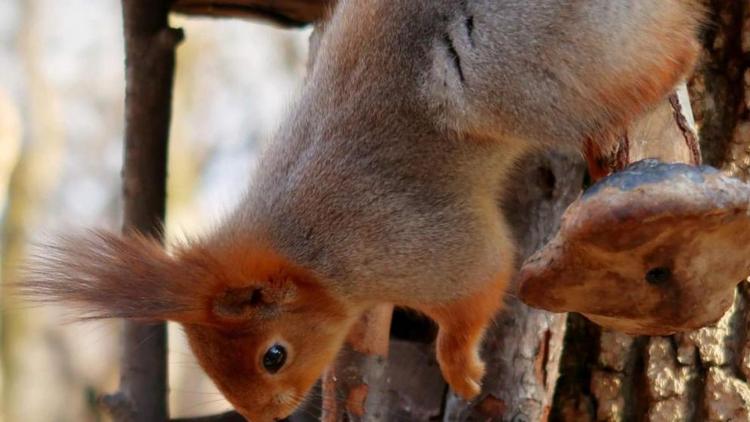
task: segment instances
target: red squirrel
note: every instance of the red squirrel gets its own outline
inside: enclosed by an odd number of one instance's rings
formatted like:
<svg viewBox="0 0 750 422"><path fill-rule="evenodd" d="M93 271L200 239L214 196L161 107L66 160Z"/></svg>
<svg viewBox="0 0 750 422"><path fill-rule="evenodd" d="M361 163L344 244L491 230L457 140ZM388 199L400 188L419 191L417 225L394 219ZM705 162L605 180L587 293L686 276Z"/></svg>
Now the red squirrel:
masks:
<svg viewBox="0 0 750 422"><path fill-rule="evenodd" d="M478 353L484 331L499 309L516 265L514 241L497 201L519 156L535 149L553 147L580 150L584 140L615 132L668 94L692 68L698 51L696 33L702 13L695 3L683 0L340 0L325 25L315 60L301 95L265 153L239 205L206 236L167 249L151 238L96 231L64 238L31 263L26 289L38 298L69 303L86 317L176 321L182 325L200 364L238 411L251 421L267 421L289 416L337 354L350 328L364 310L388 302L423 312L438 323L437 356L444 377L456 393L468 400L479 394L485 367Z"/></svg>

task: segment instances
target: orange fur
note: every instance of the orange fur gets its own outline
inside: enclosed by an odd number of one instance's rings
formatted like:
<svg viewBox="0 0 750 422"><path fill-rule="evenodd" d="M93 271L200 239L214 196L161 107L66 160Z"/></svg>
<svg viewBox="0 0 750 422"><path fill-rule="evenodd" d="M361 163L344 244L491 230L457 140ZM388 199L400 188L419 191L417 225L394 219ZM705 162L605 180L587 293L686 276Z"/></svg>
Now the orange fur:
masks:
<svg viewBox="0 0 750 422"><path fill-rule="evenodd" d="M644 64L638 63L638 67L631 67L610 77L615 82L599 88L600 101L611 110L616 110L620 112L613 123L613 127L624 128L633 118L645 112L644 108L656 103L664 98L666 94L686 76L686 70L693 68L697 57L698 48L696 40L686 39L680 44L675 42L675 48L671 51L668 60L662 60ZM654 40L656 44L670 44L672 33L662 32L657 35L663 40Z"/></svg>
<svg viewBox="0 0 750 422"><path fill-rule="evenodd" d="M23 289L34 300L74 303L86 318L120 317L141 320L170 320L182 323L192 349L202 366L233 405L252 421L263 421L286 416L297 406L340 347L357 314L349 305L334 297L312 273L292 264L276 253L253 242L216 245L187 245L170 256L156 240L138 235L124 236L103 232L94 232L81 236L68 236L56 245L49 246L29 267ZM263 353L275 342L283 343L290 353L287 364L278 374L268 374L261 366Z"/></svg>
<svg viewBox="0 0 750 422"><path fill-rule="evenodd" d="M224 244L210 249L200 248L187 250L182 256L203 257L205 266L215 279L214 302L204 323L191 323L183 325L191 346L200 364L231 403L249 420L262 421L285 417L302 401L308 391L338 351L357 314L349 305L337 299L308 271L293 264L270 249L251 243ZM276 341L282 342L290 353L286 366L278 374L269 374L261 367L262 355ZM257 303L243 303L243 296L260 293Z"/></svg>
<svg viewBox="0 0 750 422"><path fill-rule="evenodd" d="M495 316L501 309L503 298L511 277L510 266L506 266L506 270L497 277L495 282L480 291L447 304L437 305L425 305L417 308L439 323L439 330L437 344L437 358L444 376L456 393L468 400L473 398L481 391L481 383L485 368L479 353L484 333Z"/></svg>
<svg viewBox="0 0 750 422"><path fill-rule="evenodd" d="M197 261L189 259L180 263L167 253L158 241L136 233L124 236L101 231L92 231L82 235L68 235L41 250L28 264L22 292L33 299L45 302L64 301L78 307L81 318L128 318L148 321L168 319L188 322L202 320L209 292L208 285L201 282L205 275L204 269Z"/></svg>

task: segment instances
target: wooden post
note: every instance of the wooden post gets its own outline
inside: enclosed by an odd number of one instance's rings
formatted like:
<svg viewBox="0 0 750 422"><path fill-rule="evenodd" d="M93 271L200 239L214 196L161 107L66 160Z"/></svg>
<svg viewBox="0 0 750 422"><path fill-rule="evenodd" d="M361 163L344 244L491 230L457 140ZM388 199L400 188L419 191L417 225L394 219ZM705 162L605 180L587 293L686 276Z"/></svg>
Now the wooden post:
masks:
<svg viewBox="0 0 750 422"><path fill-rule="evenodd" d="M166 0L122 0L126 60L125 139L123 172L124 232L136 231L161 238L165 209L167 156L176 47L182 39L182 31L168 27L168 14L171 1ZM168 420L167 393L167 341L166 324L145 325L126 321L123 333L123 354L121 362L120 392L103 398L104 405L108 407L116 422L162 422Z"/></svg>

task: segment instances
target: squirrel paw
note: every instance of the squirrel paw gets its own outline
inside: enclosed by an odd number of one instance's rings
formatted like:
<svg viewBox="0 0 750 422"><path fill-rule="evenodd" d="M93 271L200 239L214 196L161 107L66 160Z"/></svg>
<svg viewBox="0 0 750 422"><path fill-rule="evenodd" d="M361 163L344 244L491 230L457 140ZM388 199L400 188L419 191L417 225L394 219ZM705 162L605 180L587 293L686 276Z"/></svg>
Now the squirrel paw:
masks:
<svg viewBox="0 0 750 422"><path fill-rule="evenodd" d="M481 390L481 382L485 372L485 365L474 351L458 352L455 351L445 352L438 351L438 359L443 375L450 386L459 396L466 400L470 400L477 396Z"/></svg>

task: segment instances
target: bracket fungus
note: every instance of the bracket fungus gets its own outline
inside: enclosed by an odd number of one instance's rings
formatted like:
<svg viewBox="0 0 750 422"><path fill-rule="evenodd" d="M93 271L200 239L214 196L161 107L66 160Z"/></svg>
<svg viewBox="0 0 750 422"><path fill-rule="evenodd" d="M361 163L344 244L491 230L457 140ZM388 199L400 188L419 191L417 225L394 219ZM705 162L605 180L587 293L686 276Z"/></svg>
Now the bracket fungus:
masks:
<svg viewBox="0 0 750 422"><path fill-rule="evenodd" d="M618 137L590 143L586 155L591 177L598 181L566 210L557 235L526 261L519 273L520 298L529 305L555 312L579 312L601 326L630 334L663 335L700 328L717 321L732 305L736 285L750 274L750 186L709 167L700 165L701 157L686 88L683 84L675 93L631 125ZM610 145L610 151L600 150L598 145Z"/></svg>
<svg viewBox="0 0 750 422"><path fill-rule="evenodd" d="M731 305L736 284L750 273L750 186L722 174L711 167L664 163L651 159L640 161L599 181L566 210L556 237L526 261L520 273L520 296L529 305L556 312L578 311L599 325L633 334L663 335L702 327L718 320Z"/></svg>

